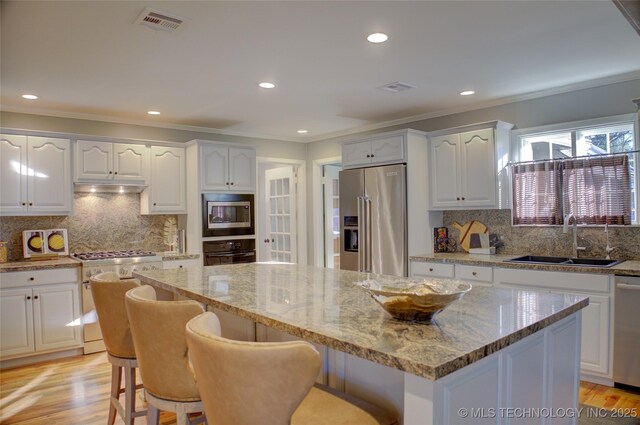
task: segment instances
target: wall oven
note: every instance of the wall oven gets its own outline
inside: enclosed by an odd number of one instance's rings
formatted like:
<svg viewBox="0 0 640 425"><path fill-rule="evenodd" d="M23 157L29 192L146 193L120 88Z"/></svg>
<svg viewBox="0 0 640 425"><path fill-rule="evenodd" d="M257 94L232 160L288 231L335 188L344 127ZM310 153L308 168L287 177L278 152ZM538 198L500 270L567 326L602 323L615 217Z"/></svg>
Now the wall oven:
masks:
<svg viewBox="0 0 640 425"><path fill-rule="evenodd" d="M241 239L239 240L231 240L209 241L203 242L203 261L205 266L209 266L226 264L245 263L251 263L256 261L255 239Z"/></svg>
<svg viewBox="0 0 640 425"><path fill-rule="evenodd" d="M245 235L255 235L254 216L254 194L232 194L206 193L202 195L202 213L203 237L220 236Z"/></svg>

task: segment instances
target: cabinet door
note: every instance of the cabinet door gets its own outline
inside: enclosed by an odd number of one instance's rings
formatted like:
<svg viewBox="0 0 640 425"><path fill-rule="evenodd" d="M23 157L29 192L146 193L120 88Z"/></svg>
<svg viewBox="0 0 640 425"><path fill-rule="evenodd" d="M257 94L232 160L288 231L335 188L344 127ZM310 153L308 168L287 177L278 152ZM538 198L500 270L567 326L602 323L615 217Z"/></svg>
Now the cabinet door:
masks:
<svg viewBox="0 0 640 425"><path fill-rule="evenodd" d="M150 212L186 213L186 185L185 152L183 148L160 147L154 146L151 149L151 165L150 194Z"/></svg>
<svg viewBox="0 0 640 425"><path fill-rule="evenodd" d="M372 164L377 163L402 162L406 160L405 155L404 135L397 135L395 136L371 140L371 159Z"/></svg>
<svg viewBox="0 0 640 425"><path fill-rule="evenodd" d="M609 362L610 334L609 330L610 318L610 297L606 296L589 295L589 305L582 310L581 362L580 366L582 372L593 372L606 375L610 375ZM563 292L563 294L584 296L587 294L574 294Z"/></svg>
<svg viewBox="0 0 640 425"><path fill-rule="evenodd" d="M33 288L35 343L36 351L41 351L69 347L76 347L81 345L81 317L79 307L79 292L77 283L67 283Z"/></svg>
<svg viewBox="0 0 640 425"><path fill-rule="evenodd" d="M0 356L4 357L33 352L35 348L34 344L33 323L33 313L32 292L30 288L17 288L15 289L0 289Z"/></svg>
<svg viewBox="0 0 640 425"><path fill-rule="evenodd" d="M22 135L0 135L0 214L22 213L26 212L27 192L27 137Z"/></svg>
<svg viewBox="0 0 640 425"><path fill-rule="evenodd" d="M76 169L75 180L105 180L113 178L113 144L108 142L102 142L77 140L75 149Z"/></svg>
<svg viewBox="0 0 640 425"><path fill-rule="evenodd" d="M71 177L71 145L69 140L65 139L34 137L28 136L28 152L27 156L29 173L28 174L28 211L34 213L67 213L71 211L72 198Z"/></svg>
<svg viewBox="0 0 640 425"><path fill-rule="evenodd" d="M441 209L449 207L456 207L460 205L460 194L459 177L460 173L459 154L459 135L453 134L432 138L430 143L431 185L431 209Z"/></svg>
<svg viewBox="0 0 640 425"><path fill-rule="evenodd" d="M342 147L342 164L343 168L347 168L352 167L369 164L371 163L371 141L366 141L364 142L344 144Z"/></svg>
<svg viewBox="0 0 640 425"><path fill-rule="evenodd" d="M254 191L255 187L255 150L244 148L237 148L229 147L229 173L230 189L234 191Z"/></svg>
<svg viewBox="0 0 640 425"><path fill-rule="evenodd" d="M201 190L205 191L216 190L229 190L229 171L228 167L229 161L229 147L225 146L207 145L200 146L200 170Z"/></svg>
<svg viewBox="0 0 640 425"><path fill-rule="evenodd" d="M479 207L496 207L496 176L494 148L494 129L485 129L472 132L460 133L460 180L462 205L466 208Z"/></svg>
<svg viewBox="0 0 640 425"><path fill-rule="evenodd" d="M146 181L146 170L148 159L148 148L143 145L121 144L113 144L113 165L114 179L121 181Z"/></svg>

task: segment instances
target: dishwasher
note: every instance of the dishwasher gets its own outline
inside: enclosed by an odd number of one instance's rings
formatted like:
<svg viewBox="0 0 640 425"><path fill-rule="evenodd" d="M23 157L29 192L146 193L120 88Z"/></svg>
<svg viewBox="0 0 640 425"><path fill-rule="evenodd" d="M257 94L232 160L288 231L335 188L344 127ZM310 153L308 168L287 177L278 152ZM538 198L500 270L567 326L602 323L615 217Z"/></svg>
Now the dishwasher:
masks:
<svg viewBox="0 0 640 425"><path fill-rule="evenodd" d="M640 387L640 277L616 276L614 330L614 343L613 380L616 385L620 384L629 386Z"/></svg>

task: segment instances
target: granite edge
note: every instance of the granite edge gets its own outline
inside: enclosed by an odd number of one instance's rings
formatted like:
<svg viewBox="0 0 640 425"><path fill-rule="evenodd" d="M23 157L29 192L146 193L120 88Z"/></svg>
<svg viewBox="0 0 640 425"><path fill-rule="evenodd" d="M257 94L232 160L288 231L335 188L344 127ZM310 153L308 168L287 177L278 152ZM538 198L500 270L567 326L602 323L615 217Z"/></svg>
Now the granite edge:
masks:
<svg viewBox="0 0 640 425"><path fill-rule="evenodd" d="M483 266L491 266L503 268L532 270L580 273L603 274L633 276L640 276L640 265L638 268L625 266L625 262L637 262L637 260L626 260L622 263L612 267L591 267L567 266L548 264L532 264L505 262L505 260L516 258L522 255L487 255L488 258L463 258L462 256L471 254L452 254L456 257L444 254L430 254L410 256L409 261L430 263L457 264Z"/></svg>
<svg viewBox="0 0 640 425"><path fill-rule="evenodd" d="M0 264L0 273L16 272L21 271L33 271L54 269L77 268L81 268L81 262L70 258L55 260L49 260L40 262L36 261L23 261L4 263Z"/></svg>
<svg viewBox="0 0 640 425"><path fill-rule="evenodd" d="M588 306L589 302L588 297L583 297L580 301L537 322L460 356L435 367L422 364L406 359L360 346L353 343L304 329L298 326L232 306L211 298L147 277L139 275L134 272L134 276L138 278L141 282L197 301L207 305L255 322L328 347L408 373L416 375L434 381L448 375L523 339L528 336L557 322L570 315Z"/></svg>

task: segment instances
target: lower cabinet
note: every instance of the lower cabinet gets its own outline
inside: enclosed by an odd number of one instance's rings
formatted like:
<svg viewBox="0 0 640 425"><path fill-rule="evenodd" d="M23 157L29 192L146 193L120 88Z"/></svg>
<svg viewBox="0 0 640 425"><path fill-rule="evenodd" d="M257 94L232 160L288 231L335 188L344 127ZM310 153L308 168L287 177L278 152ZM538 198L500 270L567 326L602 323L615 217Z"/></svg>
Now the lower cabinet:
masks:
<svg viewBox="0 0 640 425"><path fill-rule="evenodd" d="M163 269L186 268L191 267L202 266L202 260L198 258L198 259L171 260L163 261Z"/></svg>
<svg viewBox="0 0 640 425"><path fill-rule="evenodd" d="M79 306L79 292L77 283L64 283L59 284L20 288L6 288L0 289L0 354L2 358L18 356L78 347L82 344L80 311Z"/></svg>

